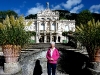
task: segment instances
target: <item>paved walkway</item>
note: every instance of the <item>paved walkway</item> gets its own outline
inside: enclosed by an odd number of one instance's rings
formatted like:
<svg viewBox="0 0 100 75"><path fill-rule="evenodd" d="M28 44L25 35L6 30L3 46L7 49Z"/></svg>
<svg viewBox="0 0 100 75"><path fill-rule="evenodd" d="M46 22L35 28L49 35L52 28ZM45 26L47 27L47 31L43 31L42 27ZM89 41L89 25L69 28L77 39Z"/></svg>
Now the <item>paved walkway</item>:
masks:
<svg viewBox="0 0 100 75"><path fill-rule="evenodd" d="M49 46L49 43L46 44L44 43L41 44L42 43L32 45L28 46L25 46L29 49L23 49L21 52L21 54L20 61L23 68L24 72L28 73L23 75L33 75L32 72L33 74L33 69L35 62L36 59L39 58L40 58L42 64L43 70L43 74L41 75L47 75L46 65L46 61L43 56L44 55L45 55L44 53L42 56L41 52L42 54L42 50L45 50L43 49L47 50ZM80 50L77 50L69 46L64 45L60 44L56 44L56 47L59 48L64 48L68 50L71 50L69 49L78 51ZM3 68L1 66L0 68L0 75L9 75L11 74L7 74L3 72ZM68 75L66 74L59 73L57 70L57 75ZM2 51L1 53L0 51L0 55L3 55ZM18 74L16 75L20 75L22 74Z"/></svg>
<svg viewBox="0 0 100 75"><path fill-rule="evenodd" d="M41 50L41 51L37 52L34 54L34 52L32 51L31 54L29 53L29 55L26 58L25 55L23 56L23 54L22 55L21 65L22 65L23 73L24 73L24 75L33 75L33 70L35 65L35 61L38 59L40 60L43 71L43 74L42 75L47 75L47 65L46 64L47 64L47 61L45 56L46 55L46 50ZM58 71L57 71L57 75L68 75L68 74L63 74ZM36 50L37 51L37 50ZM24 57L25 57L25 58ZM24 63L25 63L25 64Z"/></svg>

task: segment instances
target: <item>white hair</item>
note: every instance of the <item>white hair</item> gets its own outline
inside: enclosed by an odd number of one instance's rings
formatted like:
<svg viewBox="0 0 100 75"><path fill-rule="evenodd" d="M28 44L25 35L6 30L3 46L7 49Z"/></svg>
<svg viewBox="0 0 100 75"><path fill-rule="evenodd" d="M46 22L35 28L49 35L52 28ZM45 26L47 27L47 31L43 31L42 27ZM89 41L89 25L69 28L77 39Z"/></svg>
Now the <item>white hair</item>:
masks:
<svg viewBox="0 0 100 75"><path fill-rule="evenodd" d="M55 45L55 42L51 42L50 44L53 45L51 44Z"/></svg>

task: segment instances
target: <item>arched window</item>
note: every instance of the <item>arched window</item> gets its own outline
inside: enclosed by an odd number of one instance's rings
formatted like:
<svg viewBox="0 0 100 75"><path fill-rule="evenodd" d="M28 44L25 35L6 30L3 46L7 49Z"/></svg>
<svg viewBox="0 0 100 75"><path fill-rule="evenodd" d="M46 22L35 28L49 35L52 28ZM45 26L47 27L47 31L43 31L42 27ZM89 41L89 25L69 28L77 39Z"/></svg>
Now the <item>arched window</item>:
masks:
<svg viewBox="0 0 100 75"><path fill-rule="evenodd" d="M45 24L43 23L41 23L40 30L45 30Z"/></svg>
<svg viewBox="0 0 100 75"><path fill-rule="evenodd" d="M68 25L65 25L65 31L69 31L69 29Z"/></svg>
<svg viewBox="0 0 100 75"><path fill-rule="evenodd" d="M56 28L56 23L54 22L51 26L51 30L55 30Z"/></svg>

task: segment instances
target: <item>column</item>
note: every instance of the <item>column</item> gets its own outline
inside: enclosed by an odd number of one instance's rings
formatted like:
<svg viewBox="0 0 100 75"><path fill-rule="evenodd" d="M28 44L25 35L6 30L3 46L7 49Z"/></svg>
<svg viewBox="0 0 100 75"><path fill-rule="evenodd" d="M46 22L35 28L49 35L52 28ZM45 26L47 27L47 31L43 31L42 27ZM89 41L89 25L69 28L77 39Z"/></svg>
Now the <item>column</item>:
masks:
<svg viewBox="0 0 100 75"><path fill-rule="evenodd" d="M56 31L56 33L58 29L58 25L57 24L58 24L56 20Z"/></svg>
<svg viewBox="0 0 100 75"><path fill-rule="evenodd" d="M52 31L51 27L52 23L50 20L50 31Z"/></svg>
<svg viewBox="0 0 100 75"><path fill-rule="evenodd" d="M48 42L46 40L46 30L47 22L45 20L45 24L44 33L44 43Z"/></svg>
<svg viewBox="0 0 100 75"><path fill-rule="evenodd" d="M39 43L39 28L38 30L39 26L39 22L37 22L37 26L36 30L37 28L36 33L36 43Z"/></svg>
<svg viewBox="0 0 100 75"><path fill-rule="evenodd" d="M46 31L47 22L45 22L45 25L44 30Z"/></svg>
<svg viewBox="0 0 100 75"><path fill-rule="evenodd" d="M44 32L44 43L46 43L47 42L46 37L46 32Z"/></svg>
<svg viewBox="0 0 100 75"><path fill-rule="evenodd" d="M57 28L57 21L56 21L55 25L56 23L55 27L56 26L55 28L56 30L56 43L58 43L58 39Z"/></svg>
<svg viewBox="0 0 100 75"><path fill-rule="evenodd" d="M56 43L58 43L58 35L56 35Z"/></svg>
<svg viewBox="0 0 100 75"><path fill-rule="evenodd" d="M39 43L38 34L36 31L36 43Z"/></svg>
<svg viewBox="0 0 100 75"><path fill-rule="evenodd" d="M52 32L50 32L50 42L52 42Z"/></svg>
<svg viewBox="0 0 100 75"><path fill-rule="evenodd" d="M40 28L41 22L39 22L38 25L38 42L40 38Z"/></svg>

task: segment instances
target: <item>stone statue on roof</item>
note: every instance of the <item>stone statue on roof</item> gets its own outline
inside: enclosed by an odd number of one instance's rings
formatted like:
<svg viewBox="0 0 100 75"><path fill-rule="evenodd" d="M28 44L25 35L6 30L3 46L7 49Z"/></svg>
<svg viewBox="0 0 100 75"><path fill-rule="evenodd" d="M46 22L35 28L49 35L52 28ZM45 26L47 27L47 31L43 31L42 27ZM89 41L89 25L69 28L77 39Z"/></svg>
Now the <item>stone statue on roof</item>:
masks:
<svg viewBox="0 0 100 75"><path fill-rule="evenodd" d="M48 10L49 8L49 2L46 2L47 8Z"/></svg>

